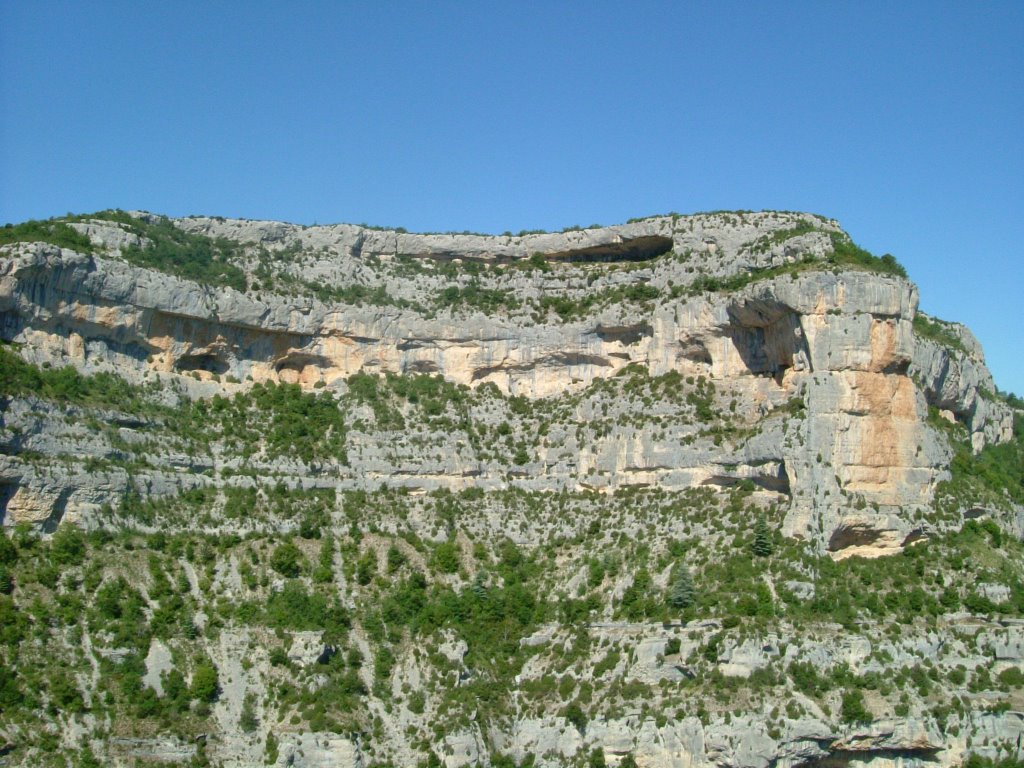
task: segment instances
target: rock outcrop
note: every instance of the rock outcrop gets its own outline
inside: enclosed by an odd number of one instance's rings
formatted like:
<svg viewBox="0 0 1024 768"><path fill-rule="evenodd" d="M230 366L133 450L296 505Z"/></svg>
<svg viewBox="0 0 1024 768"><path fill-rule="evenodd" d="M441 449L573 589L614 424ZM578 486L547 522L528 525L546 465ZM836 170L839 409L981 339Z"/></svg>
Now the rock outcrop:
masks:
<svg viewBox="0 0 1024 768"><path fill-rule="evenodd" d="M954 768L968 757L1020 757L1024 735L1024 576L1019 567L1024 511L1007 485L972 486L962 471L1020 443L1018 416L999 392L968 329L919 314L917 289L891 257L876 258L856 248L835 221L794 213L729 213L654 217L612 227L523 235L415 234L392 230L108 212L67 221L79 246L19 241L0 248L0 493L0 523L15 534L0 544L0 765L40 765L61 749L82 765L207 764L230 766L593 766Z"/></svg>
<svg viewBox="0 0 1024 768"><path fill-rule="evenodd" d="M812 538L836 553L871 555L897 551L919 532L911 520L929 502L950 455L925 418L930 403L968 426L976 449L1008 438L1012 423L1008 408L986 395L994 390L977 343L964 328L964 352L914 335L917 289L903 278L864 270L805 270L773 277L771 270L825 257L840 231L834 221L789 214L722 214L687 217L657 217L622 226L542 235L416 235L344 225L320 227L202 218L177 220L181 229L288 256L280 271L336 287L352 283L385 289L393 300L375 305L212 287L119 261L121 249L146 243L114 222L93 221L75 225L92 239L99 253L90 256L41 243L6 245L0 253L0 335L24 344L23 355L36 362L112 371L133 381L175 380L192 396L235 391L245 382L296 382L305 387L339 388L354 373L435 374L472 388L491 383L507 394L541 399L578 391L639 364L655 376L673 372L714 382L756 433L735 455L716 462L709 454L722 452L708 441L674 449L618 428L595 445L577 445L578 458L536 480L535 488L594 487L588 468L600 468L600 487L610 489L639 480L672 488L748 478L788 496L787 533ZM69 499L81 510L101 504L105 490L71 478L43 478L8 461L3 482L18 485L6 504L7 518L51 526ZM487 264L489 290L506 292L518 308L486 315L470 307L430 308L426 302L446 279L463 288L479 273L456 270L443 279L436 264ZM553 295L583 303L584 311L556 318L542 302ZM352 478L372 486L408 480L380 467ZM768 418L773 410L795 404L805 407L804 417L783 425ZM700 291L701 281L743 278L734 290ZM544 271L521 271L533 254L541 254ZM411 263L424 274L410 282L398 267ZM622 288L647 288L637 302ZM430 473L441 483L447 469Z"/></svg>

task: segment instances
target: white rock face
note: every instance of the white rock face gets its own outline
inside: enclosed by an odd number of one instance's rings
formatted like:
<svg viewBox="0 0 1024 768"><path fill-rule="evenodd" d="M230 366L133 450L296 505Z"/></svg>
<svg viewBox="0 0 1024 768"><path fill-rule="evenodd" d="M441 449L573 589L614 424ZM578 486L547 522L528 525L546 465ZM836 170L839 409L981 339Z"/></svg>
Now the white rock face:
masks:
<svg viewBox="0 0 1024 768"><path fill-rule="evenodd" d="M1011 438L1013 426L1013 414L1005 405L991 398L996 387L986 366L980 344L966 327L956 324L946 324L947 329L961 341L962 349L951 348L930 339L918 339L914 349L911 371L923 383L929 403L951 414L953 419L963 422L970 429L975 450L979 451L987 444L997 444Z"/></svg>
<svg viewBox="0 0 1024 768"><path fill-rule="evenodd" d="M192 218L175 222L184 230L233 240L293 259L280 268L332 284L378 284L414 307L357 305L206 286L118 261L119 248L138 244L121 226L99 221L75 225L108 254L94 257L39 243L0 248L0 309L5 337L24 343L26 357L41 363L73 364L86 371L113 370L130 380L175 382L195 397L238 390L245 381L296 382L305 387L339 388L352 373L436 373L460 385L494 384L505 393L537 398L578 391L631 365L707 379L730 391L743 408L763 414L759 430L734 457L681 433L678 441L622 425L595 443L546 454L543 474L526 473L519 482L536 489L589 488L604 490L642 482L672 489L749 479L789 496L786 533L811 538L839 556L893 554L919 533L910 522L915 510L927 505L949 459L949 451L926 421L929 404L946 410L969 427L976 448L1009 438L1013 419L1007 407L983 395L994 388L974 336L957 326L965 353L916 337L911 324L919 303L916 286L900 278L862 271L812 271L757 281L734 291L672 294L671 286L691 283L699 276L723 279L828 253L837 224L802 214L713 214L688 217L657 217L615 227L536 236L416 235L344 225L308 227L272 222ZM539 251L555 264L550 274L510 270L494 284L528 301L552 292L574 296L644 284L662 291L656 303L616 301L564 322L517 311L487 315L418 306L444 286L433 265L458 261L520 262ZM115 469L106 477L55 468L47 474L0 455L0 481L15 489L6 502L6 518L52 529L62 518L88 521L97 508L124 493L128 479ZM508 472L468 462L453 444L434 462L412 454L406 466L397 465L391 448L368 435L351 472L351 482L370 487L419 479L427 487L501 486ZM678 255L624 271L558 263L562 260L626 260L663 249ZM784 429L771 412L800 402L806 415ZM402 258L422 266L418 278L397 279L389 269ZM156 470L148 485L158 490L170 478ZM197 471L194 456L176 460Z"/></svg>
<svg viewBox="0 0 1024 768"><path fill-rule="evenodd" d="M272 765L280 768L363 768L366 764L357 745L349 739L335 734L309 733L289 734L281 739L278 761Z"/></svg>
<svg viewBox="0 0 1024 768"><path fill-rule="evenodd" d="M173 657L169 648L160 639L152 639L149 652L145 660L146 672L143 678L143 683L154 689L158 695L163 696L162 675L174 669Z"/></svg>
<svg viewBox="0 0 1024 768"><path fill-rule="evenodd" d="M374 408L363 402L347 413L346 459L305 462L297 455L241 458L220 444L198 453L184 443L158 447L143 461L129 461L127 447L147 444L156 422L116 412L62 412L32 393L1 404L0 497L3 524L27 523L50 533L64 520L98 527L127 493L170 498L198 488L251 488L270 476L289 488L345 491L394 487L420 497L436 489L520 490L584 496L650 486L672 491L752 485L759 501L785 510L784 533L808 539L836 558L894 555L930 532L917 521L947 473L951 452L943 433L928 423L929 406L968 430L975 449L1010 438L1013 413L998 401L978 343L965 328L949 325L953 346L916 335L917 288L900 277L850 269L756 272L828 256L838 224L802 214L713 214L689 217L658 217L615 227L536 235L418 235L346 225L303 227L283 223L196 218L176 222L185 231L241 242L249 291L213 287L127 264L123 258L149 242L109 221L75 223L99 251L93 256L38 243L0 247L0 337L21 343L25 359L156 384L167 401L240 393L256 382L296 383L305 390L344 394L354 373L436 374L465 387L559 404L568 414L527 436L532 451L513 466L469 445L456 426L378 429ZM275 633L232 624L210 608L190 617L205 633L196 641L218 670L219 696L205 711L210 731L194 744L167 738L122 738L104 747L118 765L145 761L183 764L204 753L218 765L308 767L416 764L424 753L423 736L447 767L490 765L494 751L547 768L585 764L596 750L614 767L632 756L640 766L783 768L815 763L897 768L958 766L969 750L992 758L1024 738L1024 716L1015 711L954 712L942 728L925 693L899 715L877 702L870 724L842 724L840 690L810 698L792 687L782 701L705 710L697 700L660 707L694 680L694 659L724 684L759 681L798 662L823 671L843 665L856 675L887 675L926 660L937 665L937 685L954 671L998 675L1024 664L1024 626L936 616L903 634L850 633L835 624L728 631L719 619L682 625L588 621L570 629L554 624L510 640L531 651L514 671L509 708L497 718L468 710L455 727L438 733L446 692L461 692L481 679L467 640L441 628L429 648L407 647L382 680L369 626L352 626L349 649L364 660L352 673L365 688L366 721L344 733L329 733L269 688L271 650L287 649L275 672L313 692L328 684L324 665L346 659L322 631ZM536 701L534 689L581 692L585 683L597 692L639 686L657 702L627 696L586 723L567 719L560 701ZM185 592L198 599L213 582L226 602L248 600L243 563L234 557L209 568L182 563ZM678 393L634 407L594 393L636 368L681 381ZM477 529L540 547L565 535L555 524L542 534L499 509L482 511ZM487 443L497 443L512 401L495 396L472 413ZM166 641L151 641L143 682L158 692L174 661ZM439 302L445 290L491 290L509 300L498 309ZM589 569L578 561L565 564L564 596L585 595ZM811 575L801 570L779 586L806 602L817 594ZM347 609L359 603L350 571L330 583ZM384 576L383 527L364 537L362 554L378 549L378 578ZM566 673L549 649L578 647L580 669ZM1013 596L1007 584L980 582L976 593L998 603ZM606 586L611 599L622 599L635 577L622 572ZM657 590L666 590L673 568L662 564L651 578ZM734 416L691 419L697 394L705 409ZM487 588L459 572L439 577L468 588ZM67 731L69 745L90 732L85 720ZM404 555L423 566L425 552L405 542ZM130 649L106 648L97 653L119 663ZM388 300L340 299L380 289ZM87 429L82 415L103 420L104 432ZM642 527L624 521L621 536L641 535ZM286 586L283 578L264 582L269 594ZM526 267L538 252L544 267ZM265 277L270 262L280 283Z"/></svg>

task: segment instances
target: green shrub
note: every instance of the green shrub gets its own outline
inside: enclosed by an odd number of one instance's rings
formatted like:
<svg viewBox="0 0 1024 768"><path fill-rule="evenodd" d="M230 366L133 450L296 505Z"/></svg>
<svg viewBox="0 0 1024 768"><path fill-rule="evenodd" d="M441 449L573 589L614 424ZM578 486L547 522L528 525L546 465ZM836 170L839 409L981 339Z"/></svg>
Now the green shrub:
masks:
<svg viewBox="0 0 1024 768"><path fill-rule="evenodd" d="M583 711L578 702L573 701L563 710L562 715L569 722L582 734L585 732L588 720L586 715Z"/></svg>
<svg viewBox="0 0 1024 768"><path fill-rule="evenodd" d="M279 748L278 741L273 732L268 732L265 744L265 752L264 763L267 765L275 765L277 762L279 754Z"/></svg>
<svg viewBox="0 0 1024 768"><path fill-rule="evenodd" d="M841 707L840 715L843 722L849 724L857 724L868 723L873 720L873 715L865 708L863 693L858 689L853 689L842 692Z"/></svg>
<svg viewBox="0 0 1024 768"><path fill-rule="evenodd" d="M197 664L192 676L191 692L192 698L204 702L212 702L216 700L220 692L219 675L215 666L207 659Z"/></svg>
<svg viewBox="0 0 1024 768"><path fill-rule="evenodd" d="M255 713L255 700L253 694L250 692L245 695L242 708L239 719L239 726L244 733L251 733L255 732L259 724L258 718Z"/></svg>
<svg viewBox="0 0 1024 768"><path fill-rule="evenodd" d="M450 574L458 572L460 565L460 552L457 543L453 541L446 541L439 544L435 549L433 560L434 567L441 572Z"/></svg>
<svg viewBox="0 0 1024 768"><path fill-rule="evenodd" d="M63 523L51 539L51 560L58 565L80 565L85 556L86 550L85 538L78 526L72 523Z"/></svg>
<svg viewBox="0 0 1024 768"><path fill-rule="evenodd" d="M54 220L41 221L37 220L30 220L19 224L6 224L0 228L0 246L20 242L44 242L88 254L93 252L93 247L88 236L79 233L67 224Z"/></svg>
<svg viewBox="0 0 1024 768"><path fill-rule="evenodd" d="M302 553L292 541L287 541L275 548L270 559L270 566L280 574L288 578L295 578L301 573L303 558Z"/></svg>
<svg viewBox="0 0 1024 768"><path fill-rule="evenodd" d="M272 593L268 599L264 617L269 626L285 629L310 631L314 630L325 630L325 642L334 642L345 635L350 623L348 614L337 598L331 599L321 593L309 593L300 580L288 580L280 591Z"/></svg>

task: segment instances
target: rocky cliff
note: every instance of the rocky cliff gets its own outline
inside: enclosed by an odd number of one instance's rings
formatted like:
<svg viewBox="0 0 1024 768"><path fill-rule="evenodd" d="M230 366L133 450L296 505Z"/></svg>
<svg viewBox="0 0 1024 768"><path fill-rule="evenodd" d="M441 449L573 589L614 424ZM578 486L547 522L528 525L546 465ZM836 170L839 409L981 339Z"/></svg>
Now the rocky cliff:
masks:
<svg viewBox="0 0 1024 768"><path fill-rule="evenodd" d="M744 477L787 494L787 530L841 551L855 541L861 552L897 549L914 531L913 512L928 504L950 456L925 421L930 403L968 424L975 449L1009 438L1010 410L990 397L994 389L976 341L956 350L914 335L917 289L899 275L864 269L794 269L801 266L827 266L832 239L843 237L835 223L808 216L771 213L654 218L619 227L525 236L413 235L348 226L304 227L266 222L190 219L175 222L184 230L242 244L249 256L240 257L251 284L248 292L196 283L119 262L120 248L146 242L119 223L90 220L73 224L97 246L92 255L40 244L6 246L0 288L3 336L26 345L35 362L113 371L134 381L180 379L192 395L235 391L247 382L291 382L337 389L354 373L431 373L473 388L493 382L503 393L541 399L576 391L638 364L655 376L671 373L710 380L722 393L712 405L755 434L728 451L706 440L646 440L625 424L590 445L575 446L581 460L555 469L550 455L558 446L542 445L543 469L522 481L552 489L589 487L587 454L608 466L600 487L612 488L642 482L675 489ZM358 285L377 300L349 302L256 289L268 260L278 265L280 286L342 292ZM411 484L415 475L353 466L345 479L354 484ZM807 415L784 436L766 415L799 399ZM437 305L447 295L474 295L497 296L498 311L481 312L469 302ZM462 474L430 473L423 486L464 486ZM500 468L482 469L475 476L492 487L502 483Z"/></svg>
<svg viewBox="0 0 1024 768"><path fill-rule="evenodd" d="M834 221L806 214L767 212L652 217L620 226L523 235L417 234L347 225L322 226L106 212L9 232L0 249L0 335L6 342L0 461L0 520L22 531L90 530L89 553L115 530L129 553L141 537L176 536L192 550L152 554L135 579L178 578L192 636L178 644L152 625L166 600L141 586L148 628L136 653L160 702L170 672L201 651L220 674L219 696L190 706L214 718L197 748L192 725L176 738L121 731L96 702L104 652L84 651L93 671L79 674L85 715L54 711L63 744L82 746L82 722L107 734L95 749L124 763L216 758L227 765L413 764L422 758L454 765L533 759L539 764L748 765L818 761L953 765L970 751L998 758L1023 728L1013 675L1009 700L942 681L948 670L986 670L994 648L998 674L1021 663L1015 618L1020 575L1013 563L1023 518L1018 489L1001 489L1006 452L1016 450L1013 407L998 395L979 345L967 329L918 314L918 292L895 261L859 250ZM915 568L943 552L978 552L982 523L1010 536L971 569L927 583L871 576L864 559L901 553ZM311 622L232 614L224 605L270 604L302 580L332 596L350 617L341 635ZM473 597L519 607L521 583L559 597L533 604L495 640L477 605L450 606ZM58 647L95 643L117 656L119 615L53 634ZM684 623L672 623L653 594L676 589L683 552L707 600L676 600ZM936 673L910 693L863 684L928 659ZM71 573L109 586L128 576L113 564L75 557ZM890 634L910 589L922 621L901 640ZM893 597L876 608L839 586L851 575ZM297 570L267 559L298 534ZM483 648L511 660L479 657L464 622L489 637ZM284 690L283 668L305 680L300 698ZM278 664L266 649L282 640L296 658ZM750 545L767 559L761 572L747 572ZM325 691L352 711L334 720ZM196 550L212 544L224 555L196 561ZM48 585L58 604L77 587ZM35 562L26 542L11 562ZM790 702L767 713L772 690ZM747 540L760 519L762 544ZM435 644L416 654L417 635ZM977 616L979 605L1007 618Z"/></svg>

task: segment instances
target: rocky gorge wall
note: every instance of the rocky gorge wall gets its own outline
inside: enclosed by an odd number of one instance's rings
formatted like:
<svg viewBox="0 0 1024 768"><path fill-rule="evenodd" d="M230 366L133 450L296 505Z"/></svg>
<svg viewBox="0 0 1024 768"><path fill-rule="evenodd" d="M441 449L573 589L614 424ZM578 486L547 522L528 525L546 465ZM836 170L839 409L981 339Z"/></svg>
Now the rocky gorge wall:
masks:
<svg viewBox="0 0 1024 768"><path fill-rule="evenodd" d="M0 252L0 335L25 345L22 353L35 362L114 372L132 381L175 381L193 397L238 391L253 382L295 382L306 388L341 389L353 373L435 374L470 388L492 383L508 395L543 398L575 392L639 365L656 377L670 372L707 378L729 393L732 409L755 434L730 453L710 444L659 445L622 427L588 445L575 445L578 460L565 463L550 455L521 482L547 488L616 487L641 482L676 488L747 478L787 496L786 533L815 539L833 551L869 555L897 551L920 532L911 521L927 505L951 455L927 422L929 403L968 426L976 450L1009 437L1013 420L1008 409L984 394L994 389L976 340L956 350L914 335L917 287L899 277L862 270L819 269L765 277L732 290L695 291L696 280L753 274L821 256L838 226L808 217L751 217L664 217L612 228L534 236L413 235L340 226L305 228L275 223L204 219L178 220L177 227L259 248L286 247L313 260L292 267L319 280L378 284L414 306L349 304L205 285L124 263L117 257L133 236L110 222L77 224L97 245L97 254L83 254L41 243L7 245ZM414 282L396 275L392 267L411 258L432 267L439 262L510 263L533 253L546 257L544 273L508 271L490 282L529 304L546 296L614 295L623 287L646 286L657 300L608 302L572 318L423 307L436 274L429 271ZM351 484L411 483L408 469L396 475L381 465L369 473L351 472ZM660 249L668 254L644 269L606 269L608 261L630 262ZM27 472L20 495L33 498L33 519L48 518L46 494L34 493ZM785 424L766 417L794 402L806 408L803 418ZM434 472L424 482L462 488L467 480ZM485 487L502 484L500 471L474 472ZM25 516L18 498L8 506L10 521ZM55 496L74 497L77 491L64 487ZM600 466L601 480L586 476Z"/></svg>
<svg viewBox="0 0 1024 768"><path fill-rule="evenodd" d="M615 227L522 235L411 234L395 230L105 212L66 221L82 239L74 248L36 241L0 245L0 601L0 765L199 765L296 767L539 766L954 768L968 758L1020 758L1024 729L1024 575L1020 570L1024 516L1011 472L1021 435L1010 400L1000 397L969 330L919 314L917 289L894 262L856 249L834 221L793 213L728 213L655 217Z"/></svg>

